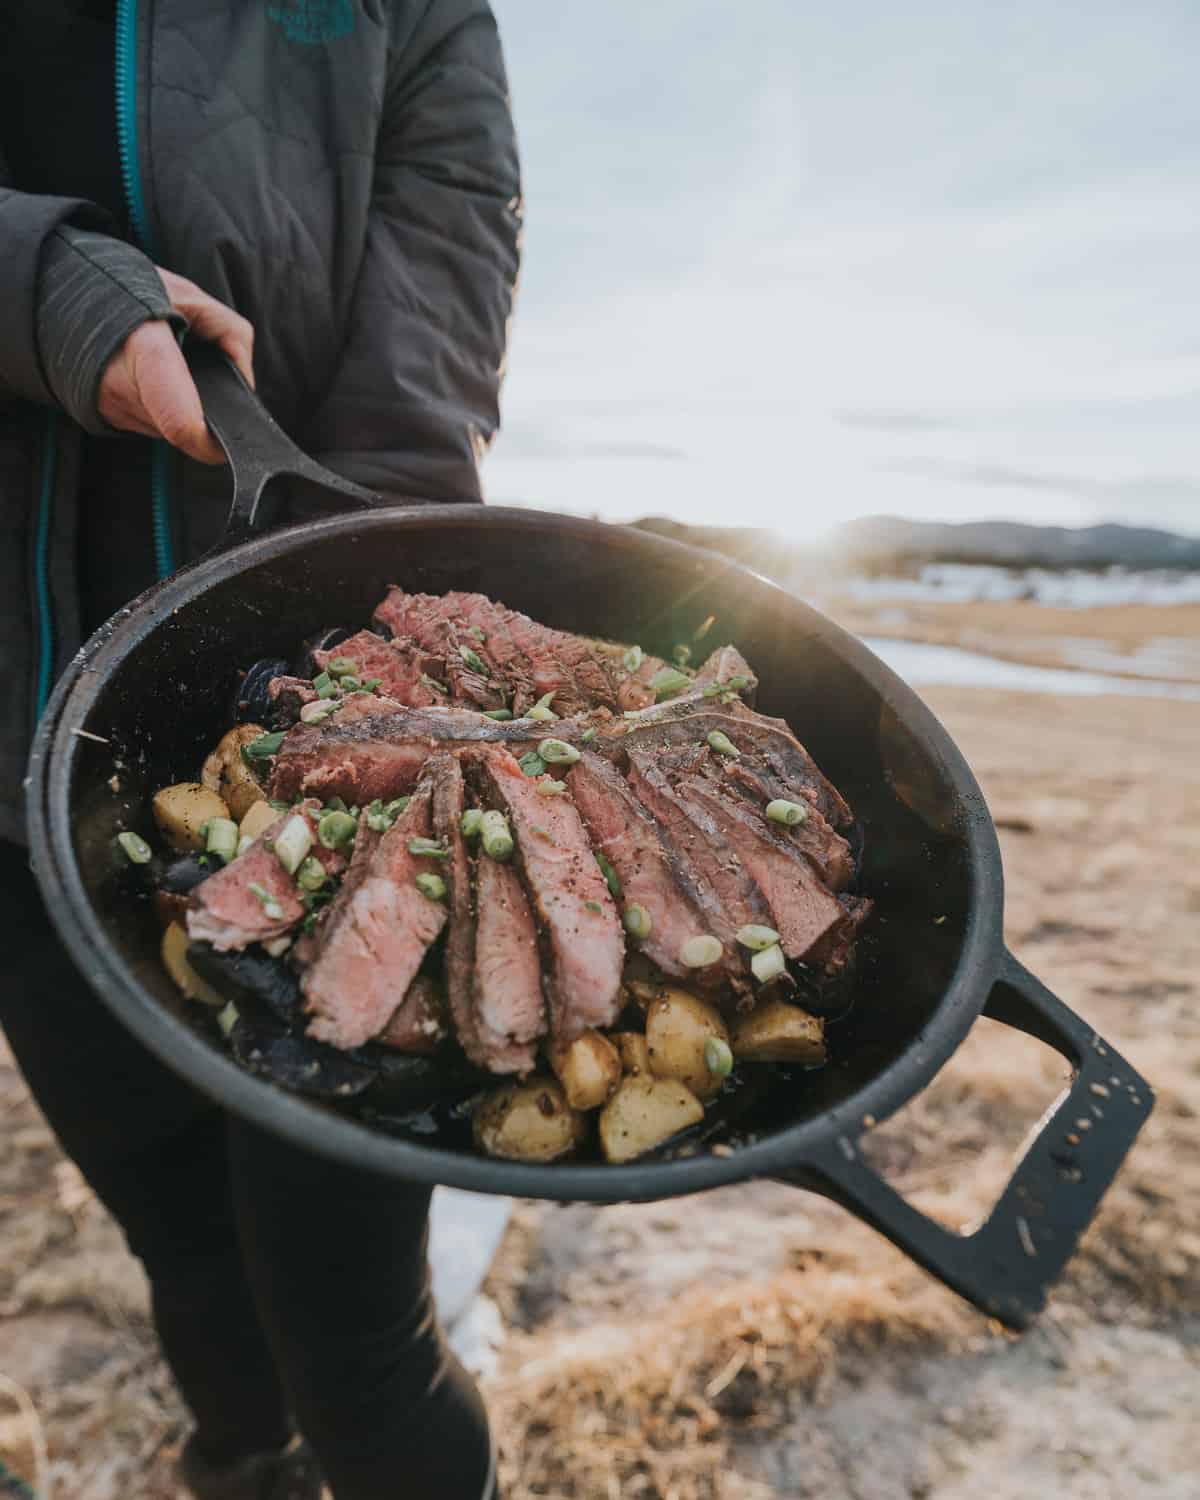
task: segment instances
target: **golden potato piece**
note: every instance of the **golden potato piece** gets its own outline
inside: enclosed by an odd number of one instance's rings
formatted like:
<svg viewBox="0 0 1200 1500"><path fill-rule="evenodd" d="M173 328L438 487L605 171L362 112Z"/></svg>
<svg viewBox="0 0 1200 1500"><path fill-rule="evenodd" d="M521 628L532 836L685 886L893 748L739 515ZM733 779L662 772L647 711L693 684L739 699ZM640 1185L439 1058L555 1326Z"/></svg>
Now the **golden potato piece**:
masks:
<svg viewBox="0 0 1200 1500"><path fill-rule="evenodd" d="M781 999L763 1003L736 1024L731 1047L737 1060L790 1062L813 1065L823 1063L826 1058L823 1020Z"/></svg>
<svg viewBox="0 0 1200 1500"><path fill-rule="evenodd" d="M729 1045L729 1033L721 1014L711 1003L681 989L669 987L649 1005L646 1014L646 1040L651 1071L656 1077L674 1079L684 1083L701 1101L713 1097L722 1089L723 1077L710 1071L705 1058L705 1045L713 1037Z"/></svg>
<svg viewBox="0 0 1200 1500"><path fill-rule="evenodd" d="M551 1162L568 1154L579 1144L586 1132L585 1118L568 1105L563 1089L556 1080L534 1077L523 1083L508 1084L489 1093L476 1110L473 1123L475 1138L480 1147L492 1156L521 1161Z"/></svg>
<svg viewBox="0 0 1200 1500"><path fill-rule="evenodd" d="M667 1140L671 1136L704 1118L703 1105L685 1085L676 1081L639 1076L627 1076L600 1115L599 1131L602 1148L608 1161L618 1163L629 1161Z"/></svg>
<svg viewBox="0 0 1200 1500"><path fill-rule="evenodd" d="M200 783L181 783L161 789L153 798L152 809L155 822L169 845L178 852L204 849L205 840L200 830L212 818L229 818L229 809L221 797Z"/></svg>
<svg viewBox="0 0 1200 1500"><path fill-rule="evenodd" d="M164 968L185 998L215 1008L223 1007L227 999L205 981L191 966L186 957L189 940L186 931L179 923L171 923L165 930L161 941L160 954Z"/></svg>
<svg viewBox="0 0 1200 1500"><path fill-rule="evenodd" d="M638 1032L623 1032L612 1034L611 1039L617 1046L625 1073L635 1076L639 1075L649 1077L651 1073L649 1053L645 1036Z"/></svg>
<svg viewBox="0 0 1200 1500"><path fill-rule="evenodd" d="M245 837L256 840L278 819L281 814L260 796L241 818L239 828L239 839Z"/></svg>
<svg viewBox="0 0 1200 1500"><path fill-rule="evenodd" d="M234 821L240 821L255 803L263 798L262 786L241 757L241 747L257 739L267 732L262 726L253 724L237 725L225 734L205 761L202 770L202 784L220 795L227 804Z"/></svg>
<svg viewBox="0 0 1200 1500"><path fill-rule="evenodd" d="M620 1082L622 1070L620 1056L610 1040L595 1030L587 1030L570 1044L550 1046L548 1052L550 1063L563 1088L568 1103L571 1108L584 1111L598 1108L606 1102Z"/></svg>

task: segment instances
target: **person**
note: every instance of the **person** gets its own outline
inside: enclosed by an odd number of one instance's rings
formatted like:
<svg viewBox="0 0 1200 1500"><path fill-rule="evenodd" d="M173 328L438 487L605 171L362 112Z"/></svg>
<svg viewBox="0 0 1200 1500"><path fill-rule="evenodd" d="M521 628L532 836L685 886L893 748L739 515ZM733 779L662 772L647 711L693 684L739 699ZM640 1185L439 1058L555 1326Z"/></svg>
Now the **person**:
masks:
<svg viewBox="0 0 1200 1500"><path fill-rule="evenodd" d="M0 84L0 480L0 885L11 935L0 959L0 1024L42 1111L145 1265L160 1344L196 1423L181 1457L182 1477L198 1500L316 1500L325 1482L338 1500L474 1500L494 1493L494 1451L480 1395L443 1342L431 1301L425 1247L429 1191L335 1168L238 1123L162 1067L111 1019L63 953L27 865L21 797L27 746L52 683L79 644L117 608L210 546L221 533L230 487L181 351L181 339L213 340L237 364L281 426L323 464L387 496L479 502L479 462L498 423L498 394L519 258L522 186L496 22L484 0L41 0L8 7Z"/></svg>

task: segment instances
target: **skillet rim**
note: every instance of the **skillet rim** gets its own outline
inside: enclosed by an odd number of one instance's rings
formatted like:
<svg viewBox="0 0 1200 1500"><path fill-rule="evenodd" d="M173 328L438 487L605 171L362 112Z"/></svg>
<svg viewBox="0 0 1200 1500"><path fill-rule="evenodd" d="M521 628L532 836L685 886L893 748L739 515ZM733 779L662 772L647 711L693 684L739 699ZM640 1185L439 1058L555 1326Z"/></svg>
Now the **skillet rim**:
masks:
<svg viewBox="0 0 1200 1500"><path fill-rule="evenodd" d="M650 1201L799 1169L819 1158L838 1139L856 1140L866 1115L881 1123L930 1082L980 1015L1002 963L1003 880L996 832L976 780L951 737L919 697L857 639L777 584L741 564L663 536L559 513L509 507L424 504L388 507L304 523L256 537L206 558L150 589L99 628L61 677L37 731L29 765L28 827L34 870L53 920L78 965L119 1020L166 1064L218 1104L301 1147L369 1172L497 1194L568 1201ZM955 795L966 852L968 903L962 942L953 974L925 1025L894 1060L832 1109L772 1133L726 1157L703 1153L672 1161L628 1164L525 1164L416 1144L378 1131L253 1076L171 1013L130 972L92 908L74 853L70 801L75 769L89 742L78 735L103 687L128 654L178 610L236 574L319 545L331 536L431 525L450 528L489 526L519 536L537 532L573 533L577 541L671 559L709 573L719 585L738 579L793 615L807 639L816 638L896 716Z"/></svg>

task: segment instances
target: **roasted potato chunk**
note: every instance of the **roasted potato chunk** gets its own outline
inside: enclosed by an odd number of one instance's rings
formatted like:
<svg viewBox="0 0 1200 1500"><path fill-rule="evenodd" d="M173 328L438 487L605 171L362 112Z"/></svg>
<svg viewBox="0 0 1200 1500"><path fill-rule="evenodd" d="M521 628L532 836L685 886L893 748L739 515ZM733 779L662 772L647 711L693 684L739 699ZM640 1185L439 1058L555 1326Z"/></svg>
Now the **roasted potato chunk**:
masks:
<svg viewBox="0 0 1200 1500"><path fill-rule="evenodd" d="M611 1039L617 1046L625 1073L636 1076L651 1076L650 1059L645 1035L638 1032L623 1032L611 1035Z"/></svg>
<svg viewBox="0 0 1200 1500"><path fill-rule="evenodd" d="M721 1091L724 1076L710 1072L705 1053L706 1043L714 1038L729 1045L729 1033L721 1014L712 1004L684 990L670 987L649 1005L646 1012L646 1041L651 1072L656 1077L681 1081L700 1100L711 1098Z"/></svg>
<svg viewBox="0 0 1200 1500"><path fill-rule="evenodd" d="M202 783L222 797L229 809L229 814L236 821L241 821L256 802L263 799L263 788L241 757L242 746L255 740L267 732L261 725L243 723L228 731L206 759L202 771Z"/></svg>
<svg viewBox="0 0 1200 1500"><path fill-rule="evenodd" d="M737 1060L787 1062L815 1065L823 1063L826 1058L823 1021L797 1006L781 1000L763 1002L736 1024L732 1041L732 1049Z"/></svg>
<svg viewBox="0 0 1200 1500"><path fill-rule="evenodd" d="M152 810L156 824L171 848L179 852L204 849L205 840L201 830L211 818L228 818L230 814L227 805L215 791L199 783L180 783L162 789L153 797Z"/></svg>
<svg viewBox="0 0 1200 1500"><path fill-rule="evenodd" d="M189 943L188 935L182 925L173 921L165 930L161 941L160 956L165 969L185 998L215 1008L223 1007L226 1003L226 998L210 985L192 968L186 956Z"/></svg>
<svg viewBox="0 0 1200 1500"><path fill-rule="evenodd" d="M599 1124L600 1141L607 1160L613 1163L622 1163L633 1159L703 1118L703 1106L691 1090L678 1081L639 1076L627 1076L600 1115Z"/></svg>
<svg viewBox="0 0 1200 1500"><path fill-rule="evenodd" d="M547 1049L550 1063L563 1088L568 1103L571 1108L584 1111L597 1108L604 1104L616 1089L621 1079L622 1070L620 1056L610 1040L595 1030L587 1030L573 1042L565 1045L556 1045Z"/></svg>
<svg viewBox="0 0 1200 1500"><path fill-rule="evenodd" d="M278 819L281 814L260 796L249 808L240 820L239 831L239 838L257 839Z"/></svg>
<svg viewBox="0 0 1200 1500"><path fill-rule="evenodd" d="M473 1122L475 1138L479 1146L492 1156L523 1161L550 1162L569 1154L581 1141L587 1129L584 1116L569 1106L563 1089L556 1080L534 1077L523 1083L511 1083L489 1093L477 1108Z"/></svg>

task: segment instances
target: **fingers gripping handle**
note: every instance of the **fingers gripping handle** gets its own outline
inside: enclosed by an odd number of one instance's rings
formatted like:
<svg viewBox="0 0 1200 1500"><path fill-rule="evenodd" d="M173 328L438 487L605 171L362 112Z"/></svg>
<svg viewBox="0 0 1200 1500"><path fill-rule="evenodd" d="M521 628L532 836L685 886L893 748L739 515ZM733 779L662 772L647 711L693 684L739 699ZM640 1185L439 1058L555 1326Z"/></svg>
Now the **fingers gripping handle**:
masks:
<svg viewBox="0 0 1200 1500"><path fill-rule="evenodd" d="M1075 1070L1072 1083L1035 1130L1008 1183L988 1218L970 1234L956 1234L921 1213L878 1177L861 1155L857 1136L845 1135L786 1180L814 1188L844 1205L974 1305L1014 1329L1025 1328L1043 1307L1048 1289L1062 1271L1153 1106L1152 1090L1127 1062L1007 953L983 1013L1039 1039L1065 1055Z"/></svg>
<svg viewBox="0 0 1200 1500"><path fill-rule="evenodd" d="M320 488L328 498L357 509L383 504L380 496L329 471L307 456L282 430L225 355L213 344L190 339L184 349L208 424L228 458L235 488L222 548L242 540L269 522L262 503L270 481L286 475Z"/></svg>

